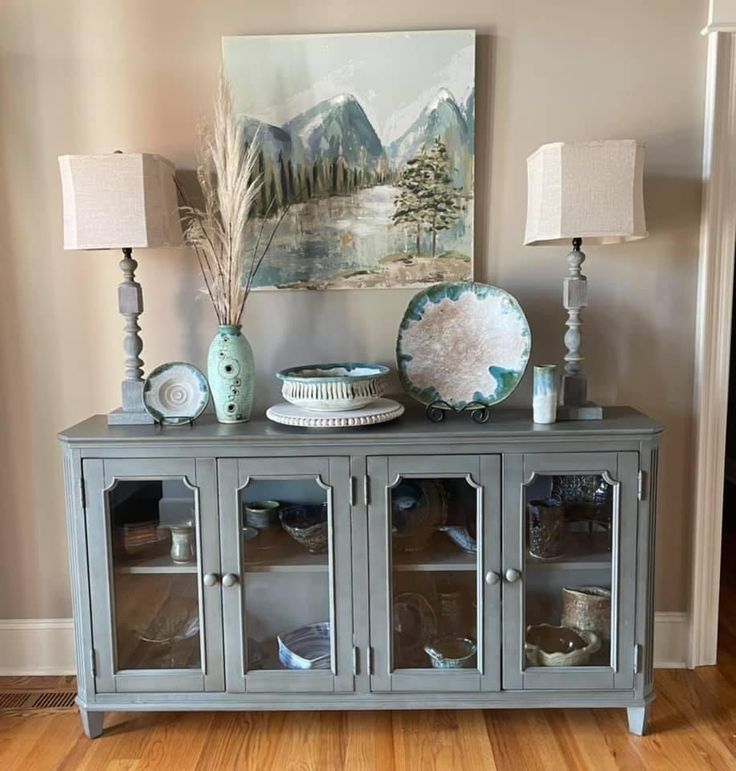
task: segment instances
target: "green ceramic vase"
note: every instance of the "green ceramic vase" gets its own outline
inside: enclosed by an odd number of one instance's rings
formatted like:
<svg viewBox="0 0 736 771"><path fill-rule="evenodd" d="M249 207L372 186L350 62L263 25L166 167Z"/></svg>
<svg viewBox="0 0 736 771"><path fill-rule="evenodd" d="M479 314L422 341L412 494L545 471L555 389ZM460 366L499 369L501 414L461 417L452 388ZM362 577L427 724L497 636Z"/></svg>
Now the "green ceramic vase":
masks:
<svg viewBox="0 0 736 771"><path fill-rule="evenodd" d="M255 372L253 352L247 338L242 334L240 326L230 325L219 325L217 332L209 348L208 361L208 377L211 395L218 421L224 423L237 423L249 421L251 414L254 394Z"/></svg>

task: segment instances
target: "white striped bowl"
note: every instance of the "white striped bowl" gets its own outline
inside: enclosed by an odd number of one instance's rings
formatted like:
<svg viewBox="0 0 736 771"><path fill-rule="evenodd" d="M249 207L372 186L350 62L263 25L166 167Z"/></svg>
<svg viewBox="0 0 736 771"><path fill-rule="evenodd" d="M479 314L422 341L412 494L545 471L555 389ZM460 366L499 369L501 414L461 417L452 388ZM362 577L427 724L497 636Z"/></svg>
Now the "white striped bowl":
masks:
<svg viewBox="0 0 736 771"><path fill-rule="evenodd" d="M384 391L384 380L389 371L386 366L356 362L345 362L297 366L282 370L275 375L282 381L282 395L289 402L304 409L319 412L330 412L356 410L366 406L380 398Z"/></svg>

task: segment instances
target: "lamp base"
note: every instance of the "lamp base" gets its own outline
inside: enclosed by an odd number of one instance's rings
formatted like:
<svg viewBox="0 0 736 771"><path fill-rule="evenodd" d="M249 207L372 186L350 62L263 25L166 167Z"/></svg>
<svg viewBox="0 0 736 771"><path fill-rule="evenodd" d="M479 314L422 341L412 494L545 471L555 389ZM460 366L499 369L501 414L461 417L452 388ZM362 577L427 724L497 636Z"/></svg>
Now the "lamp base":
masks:
<svg viewBox="0 0 736 771"><path fill-rule="evenodd" d="M144 410L127 410L121 407L114 410L107 415L107 421L108 425L153 425L155 422L151 415Z"/></svg>
<svg viewBox="0 0 736 771"><path fill-rule="evenodd" d="M557 408L557 421L588 420L601 420L603 417L603 407L592 402L586 402L579 405L559 405Z"/></svg>

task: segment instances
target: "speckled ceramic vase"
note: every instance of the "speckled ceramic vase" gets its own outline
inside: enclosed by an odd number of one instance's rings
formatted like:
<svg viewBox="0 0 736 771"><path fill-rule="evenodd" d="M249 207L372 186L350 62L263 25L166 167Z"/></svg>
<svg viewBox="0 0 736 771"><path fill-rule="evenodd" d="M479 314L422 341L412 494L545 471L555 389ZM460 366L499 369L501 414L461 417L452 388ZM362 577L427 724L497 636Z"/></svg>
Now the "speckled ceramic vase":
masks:
<svg viewBox="0 0 736 771"><path fill-rule="evenodd" d="M254 393L255 371L253 353L247 338L242 334L240 326L230 325L220 325L209 349L208 360L208 377L211 395L218 421L225 423L237 423L249 421L251 413Z"/></svg>

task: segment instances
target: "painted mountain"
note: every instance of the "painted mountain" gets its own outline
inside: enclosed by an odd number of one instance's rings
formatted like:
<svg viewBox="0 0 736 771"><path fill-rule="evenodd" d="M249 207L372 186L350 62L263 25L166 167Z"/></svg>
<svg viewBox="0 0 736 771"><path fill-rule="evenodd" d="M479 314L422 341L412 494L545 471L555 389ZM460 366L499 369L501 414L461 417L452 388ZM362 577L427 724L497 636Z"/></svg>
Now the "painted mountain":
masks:
<svg viewBox="0 0 736 771"><path fill-rule="evenodd" d="M441 88L433 101L427 105L411 126L396 140L389 145L388 154L394 167L399 167L418 154L421 148L431 145L435 140L441 140L446 147L454 166L453 178L456 185L472 190L473 156L472 136L469 131L465 118L454 97L447 89Z"/></svg>
<svg viewBox="0 0 736 771"><path fill-rule="evenodd" d="M365 112L352 94L341 94L331 99L323 101L292 119L283 126L283 130L292 137L296 137L306 149L311 162L343 158L348 165L353 167L361 165L375 168L381 164L385 165L385 153L381 142Z"/></svg>
<svg viewBox="0 0 736 771"><path fill-rule="evenodd" d="M259 143L259 168L263 183L255 214L270 217L287 210L256 281L258 287L335 288L412 286L472 278L474 161L474 32L462 31L224 38L225 71L231 83L236 107L244 122L246 141ZM396 77L414 68L415 78ZM257 81L245 74L259 71Z"/></svg>
<svg viewBox="0 0 736 771"><path fill-rule="evenodd" d="M280 127L244 116L246 141L258 141L261 148L261 169L265 182L264 202L274 197L280 206L301 202L323 195L339 195L393 181L404 165L438 140L447 148L454 185L468 193L473 193L473 135L465 116L473 117L474 99L472 90L461 110L453 96L447 89L441 88L435 97L420 113L402 135L385 147L358 100L352 94L342 94L321 102L291 119Z"/></svg>

